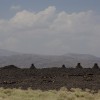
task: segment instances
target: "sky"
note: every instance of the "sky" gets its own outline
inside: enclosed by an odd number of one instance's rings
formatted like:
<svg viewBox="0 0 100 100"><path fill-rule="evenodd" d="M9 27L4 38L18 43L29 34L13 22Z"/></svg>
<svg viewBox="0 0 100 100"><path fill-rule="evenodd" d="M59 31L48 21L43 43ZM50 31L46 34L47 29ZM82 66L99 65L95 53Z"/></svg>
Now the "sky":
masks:
<svg viewBox="0 0 100 100"><path fill-rule="evenodd" d="M100 40L100 0L0 0L0 49L4 49L18 52L27 53L39 54L54 55L61 55L69 53L91 54L93 55L100 56L100 44L99 46Z"/></svg>

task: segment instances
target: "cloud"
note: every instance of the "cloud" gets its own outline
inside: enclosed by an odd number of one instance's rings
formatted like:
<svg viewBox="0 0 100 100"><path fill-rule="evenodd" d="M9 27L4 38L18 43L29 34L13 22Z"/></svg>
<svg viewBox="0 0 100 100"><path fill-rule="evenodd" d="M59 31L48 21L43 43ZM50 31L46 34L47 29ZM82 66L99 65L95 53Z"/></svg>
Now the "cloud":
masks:
<svg viewBox="0 0 100 100"><path fill-rule="evenodd" d="M77 53L88 53L96 55L100 55L99 49L100 49L98 42L99 44L100 41L99 39L100 35L100 21L97 20L100 20L100 15L95 14L95 12L91 11L77 12L79 13L74 12L72 13L68 13L64 11L58 12L54 6L50 6L42 11L36 12L32 12L25 10L17 12L12 18L8 20L2 19L0 21L0 48L3 48L16 51L26 52L42 54L62 54L70 52Z"/></svg>
<svg viewBox="0 0 100 100"><path fill-rule="evenodd" d="M10 9L15 11L19 11L21 8L21 6L17 5L13 5L13 7L12 5Z"/></svg>

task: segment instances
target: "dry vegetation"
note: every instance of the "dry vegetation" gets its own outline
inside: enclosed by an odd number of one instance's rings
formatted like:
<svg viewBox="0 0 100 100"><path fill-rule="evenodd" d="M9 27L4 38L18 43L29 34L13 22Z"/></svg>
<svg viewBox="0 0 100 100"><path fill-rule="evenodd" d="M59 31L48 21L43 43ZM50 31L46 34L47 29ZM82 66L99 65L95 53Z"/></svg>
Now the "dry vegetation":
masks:
<svg viewBox="0 0 100 100"><path fill-rule="evenodd" d="M54 90L45 91L37 90L27 89L29 90L14 89L6 89L0 88L0 100L100 100L100 92L99 90L96 94L94 91L91 91L87 89L84 91L80 89L72 89L69 91L65 88L64 87L62 88L58 91Z"/></svg>

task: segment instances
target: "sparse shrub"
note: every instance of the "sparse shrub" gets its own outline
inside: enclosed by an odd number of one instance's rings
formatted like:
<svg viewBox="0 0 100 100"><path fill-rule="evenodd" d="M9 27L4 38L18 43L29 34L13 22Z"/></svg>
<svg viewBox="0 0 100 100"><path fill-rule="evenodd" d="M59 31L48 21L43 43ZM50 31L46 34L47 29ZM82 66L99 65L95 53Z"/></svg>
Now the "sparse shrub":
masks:
<svg viewBox="0 0 100 100"><path fill-rule="evenodd" d="M36 69L35 65L33 64L32 63L30 69Z"/></svg>
<svg viewBox="0 0 100 100"><path fill-rule="evenodd" d="M55 90L44 91L40 90L34 90L30 89L26 90L16 89L6 89L0 88L0 100L100 100L100 92L94 93L94 94L90 91L85 91L84 89L84 91L80 89L76 88L78 89L71 89L71 91L69 91L65 88L60 89L59 91Z"/></svg>
<svg viewBox="0 0 100 100"><path fill-rule="evenodd" d="M93 69L99 69L99 67L97 63L95 63L93 67Z"/></svg>
<svg viewBox="0 0 100 100"><path fill-rule="evenodd" d="M66 68L66 67L63 63L62 68Z"/></svg>
<svg viewBox="0 0 100 100"><path fill-rule="evenodd" d="M78 63L76 67L77 68L83 68L81 65L81 63Z"/></svg>

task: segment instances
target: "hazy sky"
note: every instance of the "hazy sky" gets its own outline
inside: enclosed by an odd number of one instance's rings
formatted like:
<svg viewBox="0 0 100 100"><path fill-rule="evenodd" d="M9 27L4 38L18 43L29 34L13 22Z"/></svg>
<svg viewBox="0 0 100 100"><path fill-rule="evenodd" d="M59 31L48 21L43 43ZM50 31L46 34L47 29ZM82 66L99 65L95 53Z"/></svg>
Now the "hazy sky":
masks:
<svg viewBox="0 0 100 100"><path fill-rule="evenodd" d="M100 5L100 0L0 0L0 48L14 51L38 54L52 54L50 55L57 54L75 53L90 54L100 56Z"/></svg>

